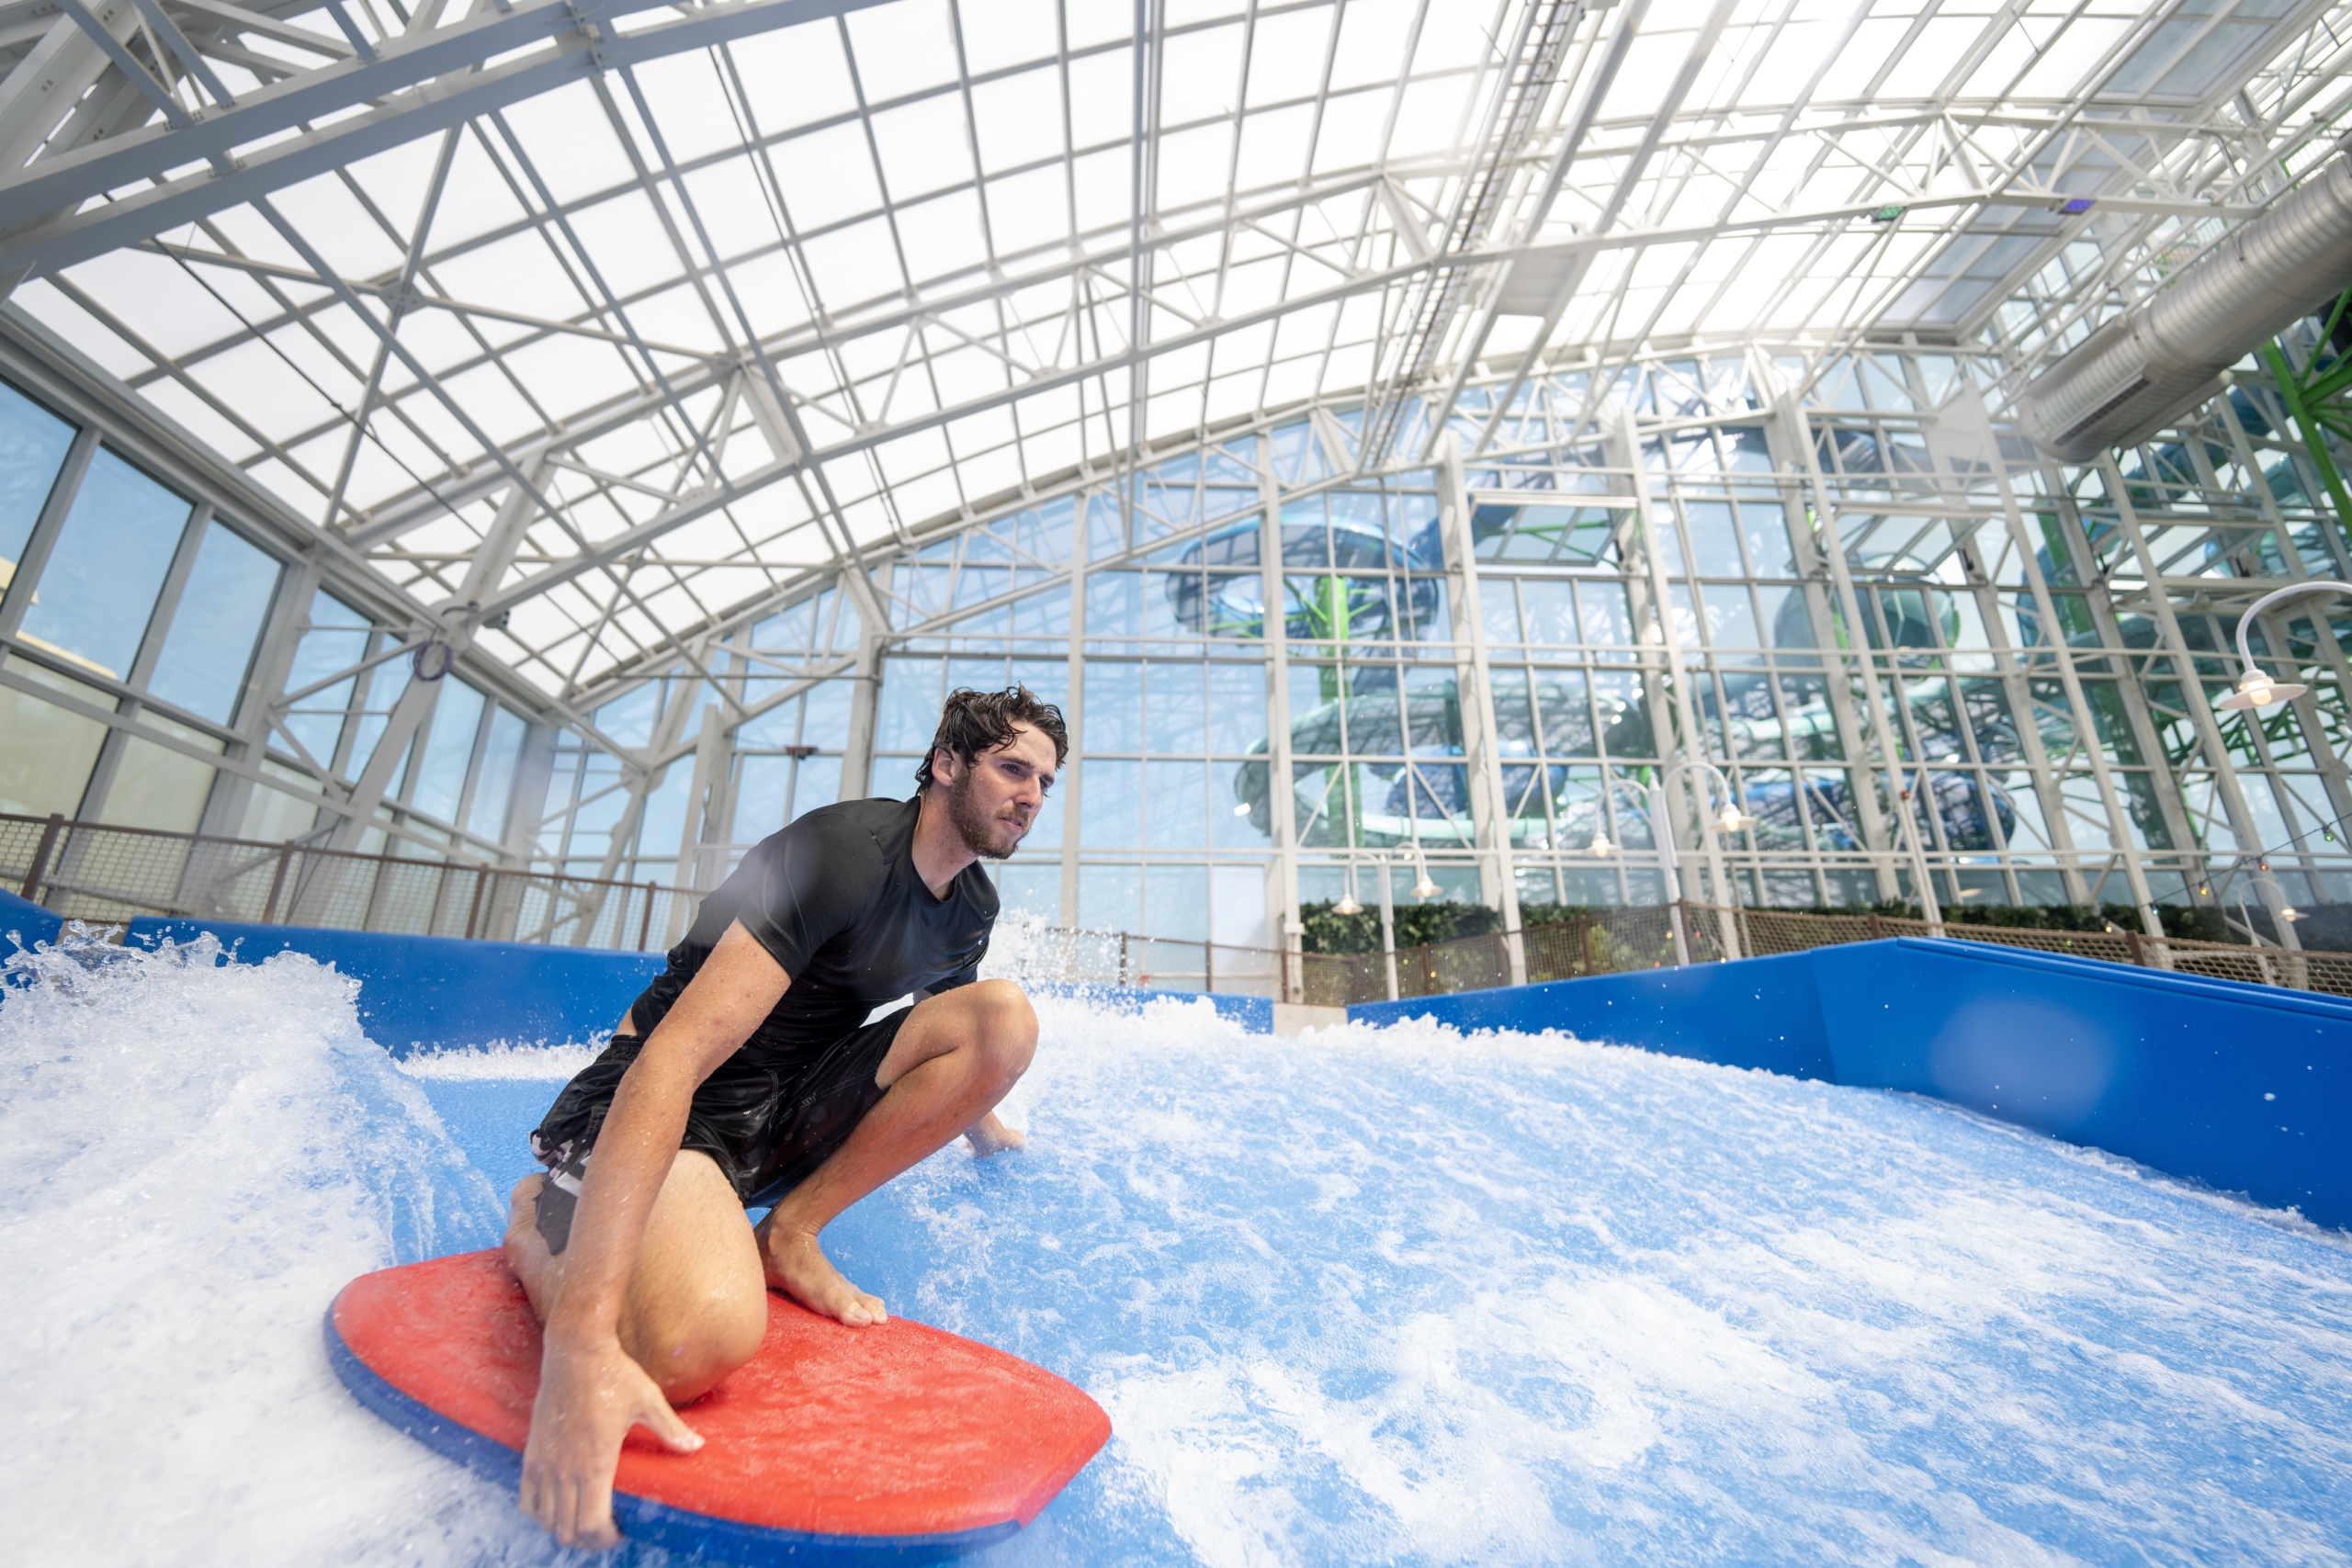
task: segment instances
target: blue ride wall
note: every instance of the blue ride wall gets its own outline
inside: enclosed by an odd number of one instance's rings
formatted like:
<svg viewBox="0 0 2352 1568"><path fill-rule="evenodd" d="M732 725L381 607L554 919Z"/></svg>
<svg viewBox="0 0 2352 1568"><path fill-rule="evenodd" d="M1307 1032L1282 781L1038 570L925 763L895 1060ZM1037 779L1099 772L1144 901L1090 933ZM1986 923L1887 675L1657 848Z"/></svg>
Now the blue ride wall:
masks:
<svg viewBox="0 0 2352 1568"><path fill-rule="evenodd" d="M358 1011L368 1035L397 1057L417 1051L506 1043L527 1044L603 1041L665 962L663 954L207 920L148 918L131 920L125 942L151 948L166 940L184 944L209 931L241 962L257 964L283 951L303 953L359 982Z"/></svg>
<svg viewBox="0 0 2352 1568"><path fill-rule="evenodd" d="M1374 1023L1422 1016L1464 1030L1562 1031L1580 1037L1738 1066L1932 1096L2078 1144L2089 1145L2337 1228L2352 1224L2352 1000L1965 942L1899 939L1727 964L1649 971L1353 1007L1350 1018Z"/></svg>
<svg viewBox="0 0 2352 1568"><path fill-rule="evenodd" d="M360 982L358 1010L368 1035L395 1055L503 1042L523 1044L601 1042L666 961L662 954L180 919L141 918L130 922L125 942L150 949L165 940L183 944L210 932L241 962L259 963L282 951L302 953ZM1263 998L1212 996L1216 1010L1256 1032L1272 1031L1272 1003ZM1148 995L1184 998L1188 992L1105 993L1139 1006ZM56 918L35 909L50 922L40 940L54 939ZM0 906L0 929L9 925L7 908Z"/></svg>
<svg viewBox="0 0 2352 1568"><path fill-rule="evenodd" d="M2278 1206L2292 1206L2323 1225L2352 1226L2352 1000L1962 942L1902 939L1781 956L1351 1007L1351 1018L1375 1024L1422 1015L1462 1029L1544 1030L1787 1075L1926 1094ZM243 963L300 951L361 982L358 1007L368 1033L394 1055L505 1041L525 1043L600 1040L663 962L662 955L210 921L138 919L126 940L144 947L212 932ZM0 893L0 940L54 941L56 916ZM1263 998L1214 996L1208 1000L1248 1030L1271 1031L1272 1005ZM1108 992L1140 1007L1144 994Z"/></svg>
<svg viewBox="0 0 2352 1568"><path fill-rule="evenodd" d="M0 943L12 938L28 949L41 942L54 942L62 925L61 918L41 907L14 894L0 891Z"/></svg>

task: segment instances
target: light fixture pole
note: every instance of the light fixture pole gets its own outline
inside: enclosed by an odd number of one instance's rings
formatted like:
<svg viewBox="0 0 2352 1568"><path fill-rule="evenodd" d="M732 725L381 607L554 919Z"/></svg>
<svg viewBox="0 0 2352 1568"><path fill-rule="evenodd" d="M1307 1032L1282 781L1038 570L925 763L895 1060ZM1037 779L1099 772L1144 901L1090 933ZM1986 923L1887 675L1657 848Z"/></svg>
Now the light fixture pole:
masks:
<svg viewBox="0 0 2352 1568"><path fill-rule="evenodd" d="M2334 581L2315 581L2290 584L2263 595L2239 615L2235 641L2243 671L2233 694L2213 705L2217 709L2245 712L2251 715L2307 694L2308 686L2296 682L2275 680L2256 664L2251 652L2250 630L2256 618L2271 605L2289 599L2319 593L2352 594L2352 585ZM2297 916L2276 880L2267 874L2267 866L2255 881L2273 916L2275 931L2280 946L2297 950L2301 946L2290 928Z"/></svg>
<svg viewBox="0 0 2352 1568"><path fill-rule="evenodd" d="M1409 890L1418 900L1424 901L1440 894L1443 890L1433 882L1429 873L1423 850L1417 838L1413 844L1413 853L1417 868L1418 879L1416 885Z"/></svg>
<svg viewBox="0 0 2352 1568"><path fill-rule="evenodd" d="M1742 957L1736 925L1737 893L1728 879L1716 832L1735 833L1753 825L1755 818L1741 809L1727 776L1711 761L1694 759L1675 765L1661 773L1655 792L1657 810L1664 810L1664 785L1679 773L1701 770L1721 791L1724 804L1720 813L1708 817L1702 798L1702 840L1712 884L1728 903L1718 920L1722 947L1727 960Z"/></svg>
<svg viewBox="0 0 2352 1568"><path fill-rule="evenodd" d="M1940 938L1945 934L1939 903L1933 889L1931 876L1913 808L1913 790L1903 769L1898 766L1891 768L1899 827L1912 863L1923 914L1931 936ZM1919 766L1919 778L1923 786L1928 783L1928 765L1924 761Z"/></svg>
<svg viewBox="0 0 2352 1568"><path fill-rule="evenodd" d="M2257 666L2251 652L2249 631L2257 615L2273 604L2288 599L2320 592L2352 594L2352 585L2335 581L2316 581L2291 584L2264 595L2240 615L2236 630L2236 643L2243 671L2233 694L2214 705L2220 710L2250 711L2270 707L2305 694L2309 688L2301 683L2274 680Z"/></svg>
<svg viewBox="0 0 2352 1568"><path fill-rule="evenodd" d="M1610 789L1633 790L1650 818L1658 867L1663 882L1667 910L1677 965L1687 966L1690 962L1689 947L1681 921L1679 887L1670 834L1666 829L1665 793L1658 784L1651 784L1645 792L1630 781L1610 776L1604 784L1603 800ZM1598 828L1587 852L1596 857L1609 857L1619 851Z"/></svg>
<svg viewBox="0 0 2352 1568"><path fill-rule="evenodd" d="M1392 895L1390 882L1390 857L1382 852L1370 857L1378 869L1383 961L1387 1000L1398 999ZM1347 886L1342 897L1333 908L1333 914L1350 919L1364 911L1357 897L1357 859L1351 852L1347 862ZM1437 891L1423 870L1421 885Z"/></svg>
<svg viewBox="0 0 2352 1568"><path fill-rule="evenodd" d="M1376 858L1379 870L1382 943L1387 1000L1395 1001L1399 998L1398 975L1396 963L1392 894L1391 858L1384 852Z"/></svg>

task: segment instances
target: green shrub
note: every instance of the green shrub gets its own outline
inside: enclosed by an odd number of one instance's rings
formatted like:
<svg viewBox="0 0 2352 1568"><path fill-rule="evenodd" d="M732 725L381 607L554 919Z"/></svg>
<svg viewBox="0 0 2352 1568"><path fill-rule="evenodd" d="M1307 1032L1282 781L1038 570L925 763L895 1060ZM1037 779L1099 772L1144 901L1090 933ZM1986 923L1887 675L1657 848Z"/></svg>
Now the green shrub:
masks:
<svg viewBox="0 0 2352 1568"><path fill-rule="evenodd" d="M1496 911L1480 905L1453 902L1406 903L1394 906L1395 942L1398 949L1499 930L1501 920ZM1304 951L1314 953L1355 954L1376 953L1381 950L1380 915L1376 905L1352 916L1339 916L1329 902L1301 905Z"/></svg>

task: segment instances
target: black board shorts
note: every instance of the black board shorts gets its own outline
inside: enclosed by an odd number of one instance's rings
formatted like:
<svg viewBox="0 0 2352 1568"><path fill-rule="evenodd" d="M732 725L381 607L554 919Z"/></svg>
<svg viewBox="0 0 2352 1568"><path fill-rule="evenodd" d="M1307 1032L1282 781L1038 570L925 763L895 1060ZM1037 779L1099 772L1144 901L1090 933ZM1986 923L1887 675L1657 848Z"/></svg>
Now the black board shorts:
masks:
<svg viewBox="0 0 2352 1568"><path fill-rule="evenodd" d="M783 1057L747 1047L719 1065L693 1095L681 1148L706 1153L717 1163L747 1209L771 1205L808 1176L837 1150L884 1092L875 1077L911 1009L902 1008L844 1034L829 1045ZM549 1172L537 1201L536 1224L554 1255L565 1250L582 1174L618 1085L644 1043L635 1034L615 1034L604 1052L566 1085L530 1139L533 1153Z"/></svg>

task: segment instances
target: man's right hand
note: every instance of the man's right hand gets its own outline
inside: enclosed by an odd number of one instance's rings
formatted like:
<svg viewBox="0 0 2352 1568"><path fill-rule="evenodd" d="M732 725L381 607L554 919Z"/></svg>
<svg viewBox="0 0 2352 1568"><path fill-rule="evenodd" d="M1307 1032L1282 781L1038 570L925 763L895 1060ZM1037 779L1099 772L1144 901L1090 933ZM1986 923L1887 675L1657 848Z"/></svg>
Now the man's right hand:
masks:
<svg viewBox="0 0 2352 1568"><path fill-rule="evenodd" d="M612 1487L622 1441L632 1425L643 1425L675 1453L697 1451L705 1440L676 1415L656 1383L612 1337L568 1346L550 1334L544 1348L541 1375L524 1457L520 1497L522 1508L562 1544L603 1551L618 1543L611 1508Z"/></svg>

